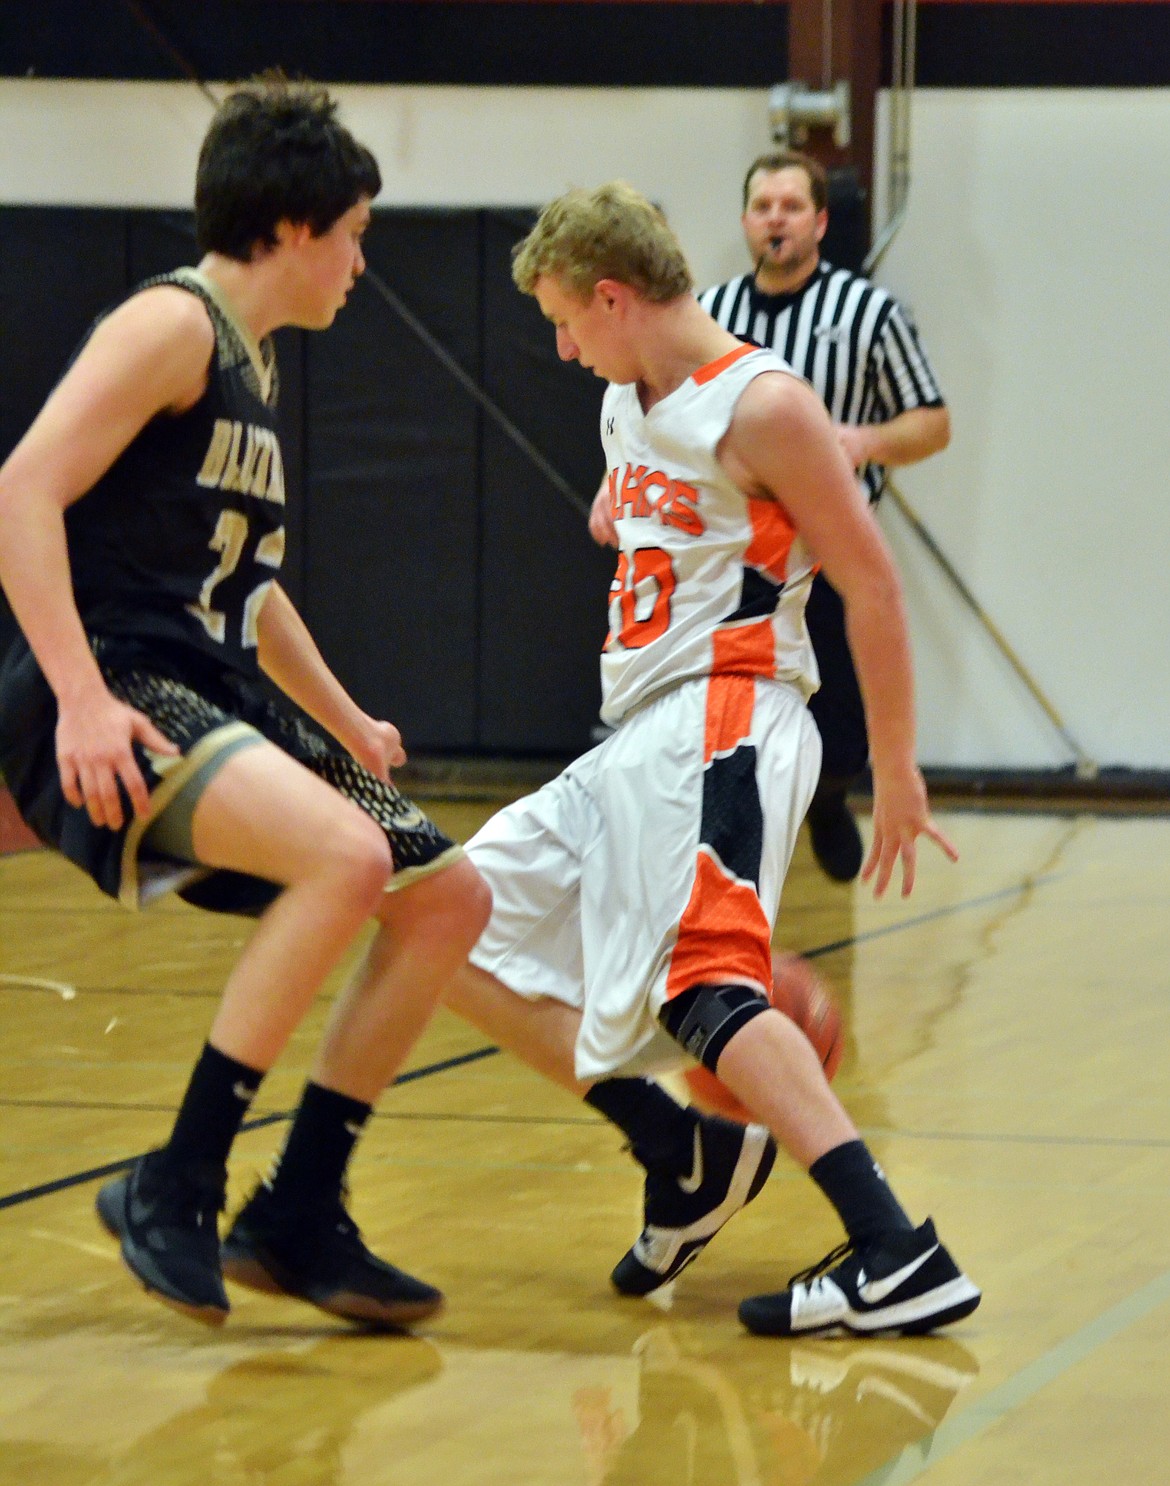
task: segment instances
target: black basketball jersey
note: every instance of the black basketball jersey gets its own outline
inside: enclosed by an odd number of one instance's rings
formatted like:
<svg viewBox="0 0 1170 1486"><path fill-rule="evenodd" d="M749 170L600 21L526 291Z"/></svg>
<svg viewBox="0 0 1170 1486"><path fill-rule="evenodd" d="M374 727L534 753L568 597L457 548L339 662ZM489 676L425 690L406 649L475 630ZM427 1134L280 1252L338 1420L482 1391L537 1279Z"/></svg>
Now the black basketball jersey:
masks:
<svg viewBox="0 0 1170 1486"><path fill-rule="evenodd" d="M206 392L189 411L176 415L160 413L145 426L91 491L67 510L65 519L75 596L84 626L92 634L143 639L198 653L249 676L257 673L257 625L261 604L284 555L284 478L275 420L276 374L271 342L258 346L211 283L195 269L182 269L139 285L139 289L171 283L200 297L216 332Z"/></svg>

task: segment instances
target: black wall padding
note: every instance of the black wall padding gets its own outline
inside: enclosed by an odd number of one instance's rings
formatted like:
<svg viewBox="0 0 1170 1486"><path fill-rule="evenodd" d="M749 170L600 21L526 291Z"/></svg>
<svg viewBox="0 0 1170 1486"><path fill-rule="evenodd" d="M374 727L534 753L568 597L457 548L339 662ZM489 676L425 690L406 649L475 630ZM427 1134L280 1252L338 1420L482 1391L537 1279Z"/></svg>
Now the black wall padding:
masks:
<svg viewBox="0 0 1170 1486"><path fill-rule="evenodd" d="M121 0L4 0L0 7L0 75L181 80L184 65L205 80L234 80L271 66L336 83L766 87L786 74L787 6L750 0L685 3L567 4L546 0L518 5L497 0L377 0L289 3L277 0L153 0L135 7ZM134 14L136 7L153 21L154 34Z"/></svg>
<svg viewBox="0 0 1170 1486"><path fill-rule="evenodd" d="M399 725L408 748L468 750L476 746L475 676L478 522L478 417L476 405L368 284L358 284L330 334L309 339L307 348L308 444L305 614L328 659L365 706ZM468 372L477 376L480 340L478 226L475 212L401 211L377 215L365 242L368 261Z"/></svg>
<svg viewBox="0 0 1170 1486"><path fill-rule="evenodd" d="M787 77L788 5L782 0L694 0L690 3L565 3L561 0L452 0L438 5L430 0L296 0L150 0L135 7L122 0L0 0L0 76L184 81L184 65L206 80L234 80L271 66L337 83L478 85L766 88ZM917 83L921 87L1163 87L1170 83L1170 5L1103 0L970 1L960 4L929 4L918 7ZM885 5L882 77L889 79L891 8ZM151 18L155 34L135 14L136 9Z"/></svg>
<svg viewBox="0 0 1170 1486"><path fill-rule="evenodd" d="M99 312L122 292L126 271L126 226L123 213L75 208L4 207L0 213L0 463L20 439L61 374L79 340ZM0 651L7 648L16 626L0 592Z"/></svg>
<svg viewBox="0 0 1170 1486"><path fill-rule="evenodd" d="M282 578L329 660L364 707L397 723L413 752L569 756L588 746L598 704L598 663L613 556L591 544L583 517L557 493L370 285L360 281L331 330L323 334L280 331L281 420L289 499L289 546ZM531 213L435 210L378 211L365 244L371 266L588 501L603 468L597 420L602 386L588 374L558 363L552 329L510 280L510 248L531 222ZM0 422L2 459L31 421L93 317L141 279L197 259L190 214L186 212L0 208ZM11 619L0 600L0 644L11 634Z"/></svg>
<svg viewBox="0 0 1170 1486"><path fill-rule="evenodd" d="M598 656L605 636L607 592L616 561L611 550L597 548L588 534L585 520L491 421L485 418L483 456L482 630L480 635L481 741L485 750L576 754L586 745L600 705ZM597 423L604 384L575 364L559 363L554 332L532 298L520 295L510 280L511 247L531 227L532 215L519 212L484 213L485 389L583 499L590 502L605 467Z"/></svg>
<svg viewBox="0 0 1170 1486"><path fill-rule="evenodd" d="M60 376L73 351L95 317L122 292L126 281L127 238L125 213L83 208L4 207L0 213L0 406L0 458L5 458L21 437Z"/></svg>

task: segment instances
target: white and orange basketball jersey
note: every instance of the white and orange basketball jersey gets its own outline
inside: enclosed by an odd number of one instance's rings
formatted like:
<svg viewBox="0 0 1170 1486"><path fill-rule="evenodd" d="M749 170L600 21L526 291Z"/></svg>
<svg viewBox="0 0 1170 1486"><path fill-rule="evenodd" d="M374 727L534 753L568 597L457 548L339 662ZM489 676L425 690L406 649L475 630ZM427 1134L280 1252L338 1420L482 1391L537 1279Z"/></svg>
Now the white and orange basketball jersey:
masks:
<svg viewBox="0 0 1170 1486"><path fill-rule="evenodd" d="M635 384L609 385L603 401L600 427L607 460L610 507L619 539L619 558L610 594L609 633L602 659L602 720L612 725L650 697L685 680L709 675L736 674L775 678L795 685L807 700L819 681L803 611L815 566L785 511L776 501L748 498L727 476L715 454L745 387L764 371L795 375L773 352L744 345L701 368L645 414Z"/></svg>

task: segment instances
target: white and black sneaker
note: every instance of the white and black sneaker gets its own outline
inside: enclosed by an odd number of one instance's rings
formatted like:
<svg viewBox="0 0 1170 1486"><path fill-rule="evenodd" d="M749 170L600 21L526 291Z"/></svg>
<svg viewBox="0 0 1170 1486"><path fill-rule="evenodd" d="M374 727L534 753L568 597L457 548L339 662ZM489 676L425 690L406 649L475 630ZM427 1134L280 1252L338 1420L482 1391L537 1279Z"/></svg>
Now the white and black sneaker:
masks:
<svg viewBox="0 0 1170 1486"><path fill-rule="evenodd" d="M644 1229L614 1269L610 1280L623 1295L645 1296L671 1280L699 1254L725 1223L758 1194L770 1173L776 1157L776 1145L766 1127L758 1124L744 1125L712 1115L700 1115L695 1122L692 1171L682 1174L648 1167L644 1190Z"/></svg>
<svg viewBox="0 0 1170 1486"><path fill-rule="evenodd" d="M959 1269L939 1240L929 1218L917 1229L892 1233L858 1247L846 1242L815 1265L793 1276L785 1291L746 1298L739 1306L739 1318L749 1331L761 1335L786 1336L842 1330L863 1334L894 1331L906 1334L924 1333L969 1315L980 1302L981 1292Z"/></svg>

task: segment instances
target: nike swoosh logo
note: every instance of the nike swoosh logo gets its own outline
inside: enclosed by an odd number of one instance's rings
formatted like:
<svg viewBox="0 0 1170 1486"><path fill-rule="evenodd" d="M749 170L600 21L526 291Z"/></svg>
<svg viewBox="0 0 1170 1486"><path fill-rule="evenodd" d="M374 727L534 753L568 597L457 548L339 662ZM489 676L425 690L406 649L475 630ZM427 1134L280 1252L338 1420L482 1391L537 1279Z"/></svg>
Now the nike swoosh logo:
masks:
<svg viewBox="0 0 1170 1486"><path fill-rule="evenodd" d="M246 1104L250 1104L255 1095L256 1091L250 1088L242 1081L237 1081L233 1086L233 1094L237 1099Z"/></svg>
<svg viewBox="0 0 1170 1486"><path fill-rule="evenodd" d="M863 1302L870 1305L879 1304L926 1263L939 1248L937 1243L892 1274L879 1280L868 1280L864 1268L858 1271L858 1293Z"/></svg>
<svg viewBox="0 0 1170 1486"><path fill-rule="evenodd" d="M691 1174L687 1177L680 1176L677 1180L679 1188L688 1195L693 1195L699 1188L703 1182L704 1169L701 1127L697 1122L694 1129L694 1154Z"/></svg>

